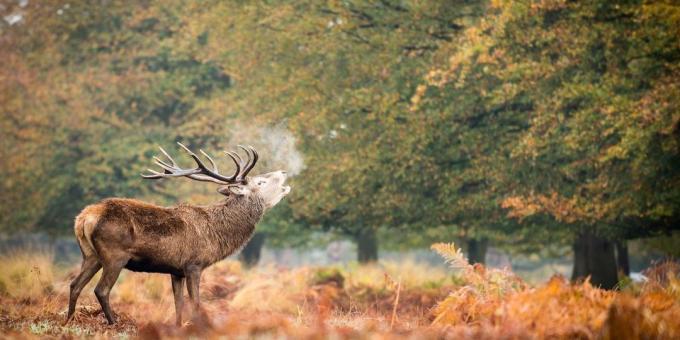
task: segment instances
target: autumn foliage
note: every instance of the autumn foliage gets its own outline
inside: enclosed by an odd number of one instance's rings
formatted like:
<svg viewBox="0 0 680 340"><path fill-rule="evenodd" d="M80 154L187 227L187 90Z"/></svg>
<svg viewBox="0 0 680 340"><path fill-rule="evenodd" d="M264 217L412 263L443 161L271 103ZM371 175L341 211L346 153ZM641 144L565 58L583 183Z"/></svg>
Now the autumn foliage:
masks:
<svg viewBox="0 0 680 340"><path fill-rule="evenodd" d="M455 290L434 308L435 324L452 325L451 332L461 335L473 333L477 336L495 338L501 337L520 338L532 337L541 338L584 338L627 339L674 338L680 335L680 324L676 323L680 315L680 279L680 266L674 263L662 264L648 271L649 280L640 286L621 287L621 291L607 291L592 286L588 281L571 284L563 277L555 276L543 285L531 287L523 283L510 272L470 265L452 245L437 244L432 247L457 268L461 268L467 284Z"/></svg>
<svg viewBox="0 0 680 340"><path fill-rule="evenodd" d="M213 202L215 188L175 181L146 184L139 177L158 147L178 141L213 152L239 143L251 144L275 162L259 162L260 169L285 168L291 173L292 194L258 225L268 245L287 246L316 242L318 234L355 240L361 261L376 260L378 247L418 248L453 236L468 250L478 243L515 253L543 253L547 248L574 249L574 284L559 276L534 287L510 271L469 264L458 248L446 243L433 246L453 267L451 273L412 263L314 268L244 270L229 260L205 273L205 312L183 327L169 326L173 309L167 277L126 273L112 296L121 324L105 327L95 299L84 296L74 323L62 326L67 284L75 269L57 268L46 254L10 254L0 259L0 328L5 336L119 336L168 337L203 336L309 338L319 337L360 338L680 338L678 265L670 261L648 270L644 284L618 280L618 255L629 253L625 242L652 237L666 238L660 250L677 253L680 215L680 6L673 0L618 1L506 0L444 2L415 0L277 1L91 1L2 1L0 12L0 233L72 234L73 219L84 206L107 197L132 197L160 204Z"/></svg>

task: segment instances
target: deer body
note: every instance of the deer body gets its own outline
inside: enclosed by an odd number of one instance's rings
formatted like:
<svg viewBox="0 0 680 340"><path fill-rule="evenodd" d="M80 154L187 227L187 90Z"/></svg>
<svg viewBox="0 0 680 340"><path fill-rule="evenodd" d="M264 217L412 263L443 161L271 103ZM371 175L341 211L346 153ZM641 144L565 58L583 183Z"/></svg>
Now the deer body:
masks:
<svg viewBox="0 0 680 340"><path fill-rule="evenodd" d="M238 171L231 177L225 177L218 174L213 161L205 154L213 164L214 170L202 170L204 166L196 156L185 148L199 164L198 169L184 170L179 168L168 155L173 165L157 160L166 173L153 172L144 178L185 177L227 185L217 190L227 198L213 204L203 206L183 204L172 207L163 207L132 199L110 198L86 207L76 218L74 229L83 257L81 271L71 284L71 289L67 322L72 318L78 297L82 289L98 270L103 269L101 278L95 289L95 294L109 323L115 323L108 299L110 291L123 268L134 271L171 274L177 324L181 324L181 312L183 305L183 287L186 281L189 294L194 307L198 309L200 275L203 269L234 253L247 243L266 210L274 206L290 191L290 187L284 185L286 177L282 170L246 179L247 169L252 168L257 160L257 154L251 149L254 155L252 163L248 153L248 163L239 162L232 156Z"/></svg>
<svg viewBox="0 0 680 340"><path fill-rule="evenodd" d="M212 205L198 206L182 204L174 207L161 207L145 203L137 200L114 198L86 207L76 219L75 233L83 252L95 253L96 242L105 244L99 251L105 251L106 245L111 244L127 249L130 256L125 268L133 271L163 273L181 275L188 264L198 265L204 268L234 253L249 240L264 212L264 205L261 199L246 197L231 197Z"/></svg>

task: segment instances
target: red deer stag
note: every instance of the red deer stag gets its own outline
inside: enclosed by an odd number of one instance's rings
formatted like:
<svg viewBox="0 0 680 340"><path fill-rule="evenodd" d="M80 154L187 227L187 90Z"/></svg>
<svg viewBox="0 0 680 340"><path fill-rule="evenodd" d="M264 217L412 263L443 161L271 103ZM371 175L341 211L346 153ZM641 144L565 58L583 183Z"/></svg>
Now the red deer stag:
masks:
<svg viewBox="0 0 680 340"><path fill-rule="evenodd" d="M183 305L183 288L186 278L188 294L195 309L199 306L199 285L201 273L205 268L237 251L250 239L258 222L266 210L274 206L290 191L290 187L285 185L286 175L285 171L277 171L253 177L246 177L258 161L258 154L253 148L240 146L247 154L245 162L236 152L224 152L235 162L236 172L230 176L220 175L213 159L206 153L200 150L211 164L211 168L207 167L199 157L182 144L178 143L196 163L197 167L192 169L181 169L165 150L159 148L169 161L154 157L156 163L164 172L151 171L141 176L146 179L186 177L194 180L212 182L220 185L217 191L227 197L216 203L204 206L182 204L171 207L162 207L132 199L110 198L86 207L76 218L74 229L83 257L81 271L71 283L67 322L73 317L77 300L82 289L99 270L104 269L94 292L110 325L115 322L109 302L109 294L123 267L133 271L170 274L175 302L177 325L181 324L181 312Z"/></svg>

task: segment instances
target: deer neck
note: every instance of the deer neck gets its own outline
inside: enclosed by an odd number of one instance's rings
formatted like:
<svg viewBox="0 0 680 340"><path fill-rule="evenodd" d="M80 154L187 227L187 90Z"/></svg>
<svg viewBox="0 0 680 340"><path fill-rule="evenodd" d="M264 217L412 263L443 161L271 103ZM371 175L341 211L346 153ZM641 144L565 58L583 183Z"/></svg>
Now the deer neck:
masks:
<svg viewBox="0 0 680 340"><path fill-rule="evenodd" d="M259 196L252 197L229 197L225 200L208 207L211 222L209 228L214 239L218 246L218 261L232 254L245 245L252 236L255 230L255 226L261 219L264 213L264 202Z"/></svg>

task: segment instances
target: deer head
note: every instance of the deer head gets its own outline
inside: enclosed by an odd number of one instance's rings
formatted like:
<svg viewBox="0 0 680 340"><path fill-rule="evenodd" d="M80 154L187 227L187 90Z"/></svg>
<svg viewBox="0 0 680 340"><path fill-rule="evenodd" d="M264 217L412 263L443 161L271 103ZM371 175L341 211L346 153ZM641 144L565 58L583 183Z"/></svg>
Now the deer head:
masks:
<svg viewBox="0 0 680 340"><path fill-rule="evenodd" d="M247 153L245 161L237 152L225 151L226 155L232 159L235 165L235 172L230 176L221 175L214 160L204 150L198 150L210 162L211 168L207 167L198 155L193 152L184 145L178 142L179 146L183 148L195 162L198 167L190 169L180 168L171 156L162 147L160 150L169 162L154 156L155 164L164 169L162 173L148 168L149 174L141 174L144 179L154 179L184 177L199 181L212 182L220 185L216 191L226 196L247 196L258 195L263 200L266 209L271 208L290 192L291 188L285 184L287 176L285 171L276 171L252 177L247 176L259 159L257 152L250 146L237 146Z"/></svg>

